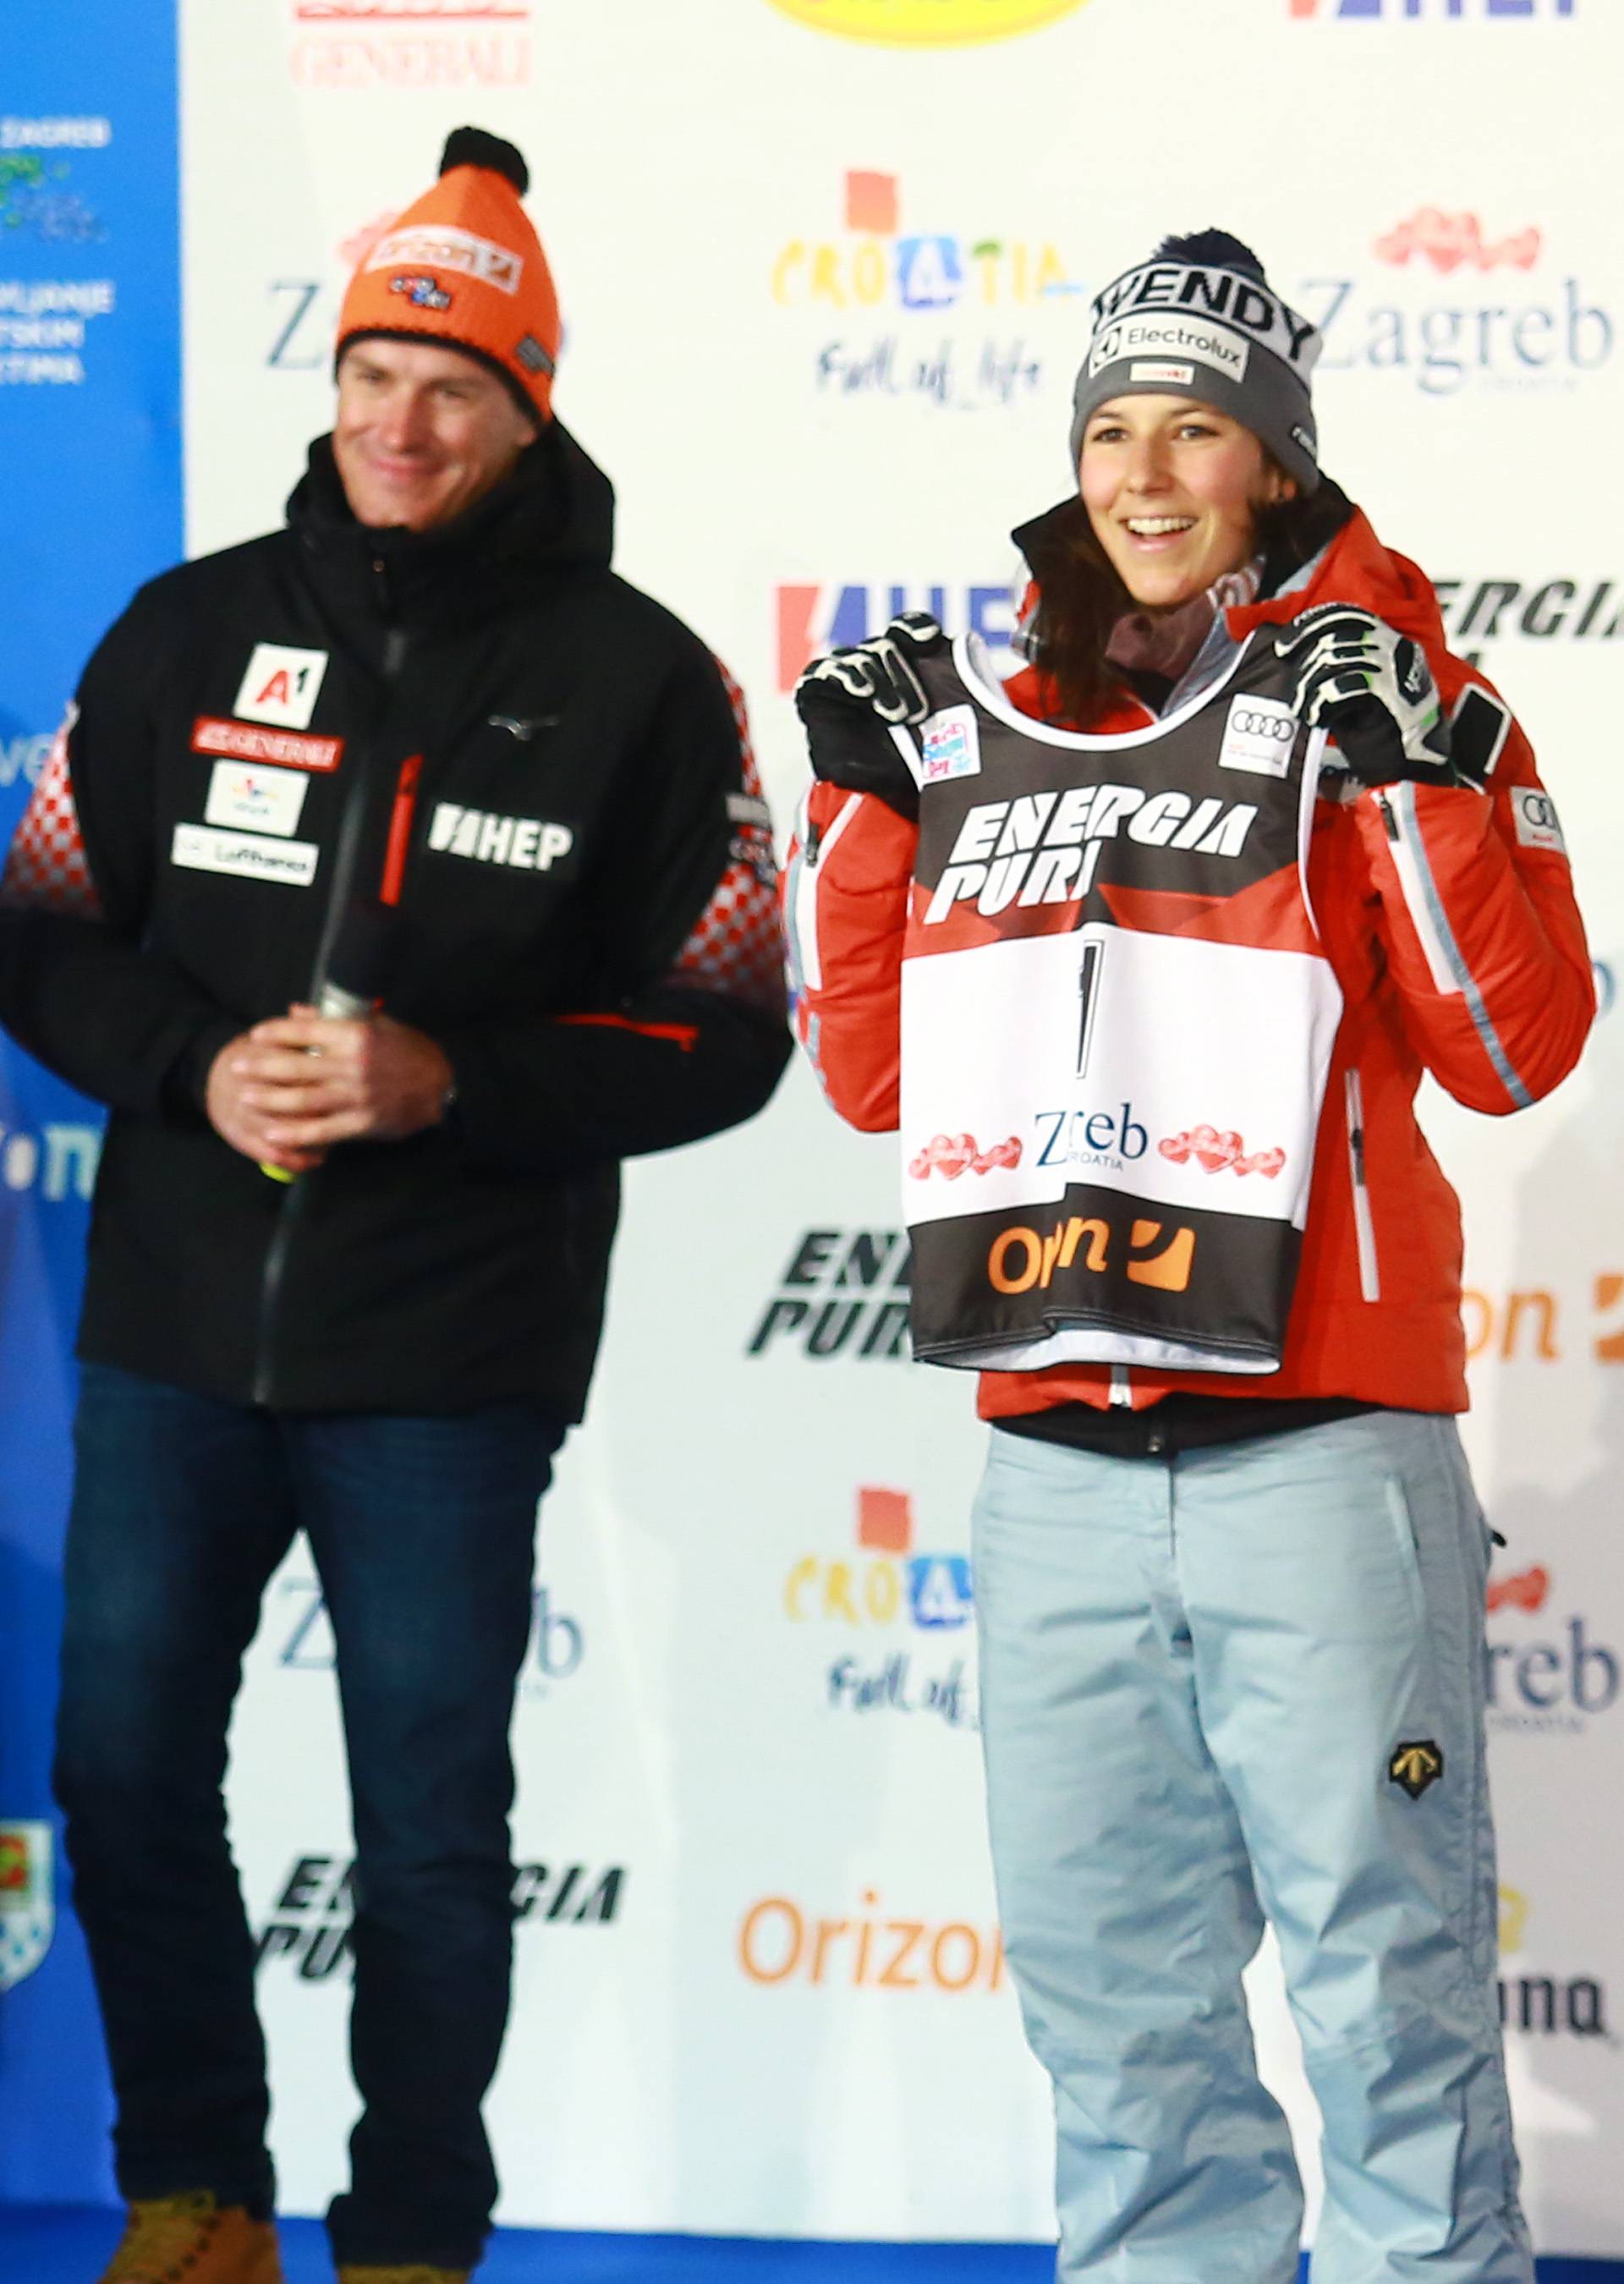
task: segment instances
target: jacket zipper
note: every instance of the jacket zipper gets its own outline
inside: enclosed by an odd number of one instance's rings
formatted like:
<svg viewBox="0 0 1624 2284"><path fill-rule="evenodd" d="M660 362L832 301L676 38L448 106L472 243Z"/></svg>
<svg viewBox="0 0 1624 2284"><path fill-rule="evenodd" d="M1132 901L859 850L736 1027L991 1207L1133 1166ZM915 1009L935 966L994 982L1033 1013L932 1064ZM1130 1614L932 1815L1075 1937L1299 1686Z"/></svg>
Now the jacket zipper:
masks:
<svg viewBox="0 0 1624 2284"><path fill-rule="evenodd" d="M303 1214L313 1174L306 1174L281 1185L277 1220L267 1250L262 1278L252 1402L269 1407L274 1392L273 1349L279 1307L293 1240ZM317 996L355 872L367 800L367 772L358 764L351 779L336 839L334 860L310 987L310 997ZM386 681L392 684L398 677L407 653L407 637L397 629L386 635L382 669Z"/></svg>
<svg viewBox="0 0 1624 2284"><path fill-rule="evenodd" d="M1361 1077L1357 1068L1349 1068L1345 1075L1345 1097L1347 1125L1349 1163L1361 1289L1363 1299L1371 1303L1380 1299L1378 1253L1366 1174L1364 1121Z"/></svg>
<svg viewBox="0 0 1624 2284"><path fill-rule="evenodd" d="M1112 1406L1132 1406L1131 1383L1128 1368L1121 1366L1113 1366L1111 1370L1109 1402Z"/></svg>

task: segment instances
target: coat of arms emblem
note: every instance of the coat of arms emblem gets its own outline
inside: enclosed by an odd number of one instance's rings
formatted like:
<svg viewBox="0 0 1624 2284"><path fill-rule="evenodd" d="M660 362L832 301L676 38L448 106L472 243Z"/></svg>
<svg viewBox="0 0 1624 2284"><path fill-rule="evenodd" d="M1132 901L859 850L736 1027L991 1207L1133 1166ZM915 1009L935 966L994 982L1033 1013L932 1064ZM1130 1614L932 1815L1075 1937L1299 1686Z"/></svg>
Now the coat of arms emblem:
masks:
<svg viewBox="0 0 1624 2284"><path fill-rule="evenodd" d="M54 1885L52 1874L52 1830L47 1822L0 1822L0 1993L10 1990L38 1968L50 1948L54 1932Z"/></svg>

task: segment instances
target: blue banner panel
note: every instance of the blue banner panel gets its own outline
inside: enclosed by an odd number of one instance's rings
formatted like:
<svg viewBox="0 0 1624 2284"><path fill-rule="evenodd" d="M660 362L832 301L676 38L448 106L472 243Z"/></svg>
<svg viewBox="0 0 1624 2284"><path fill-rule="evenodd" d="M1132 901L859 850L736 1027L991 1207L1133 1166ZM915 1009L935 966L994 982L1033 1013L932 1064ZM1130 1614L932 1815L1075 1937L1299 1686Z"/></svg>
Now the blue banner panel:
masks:
<svg viewBox="0 0 1624 2284"><path fill-rule="evenodd" d="M0 827L8 840L42 767L86 655L138 583L179 557L183 542L176 27L173 0L64 0L52 7L12 12L0 74L0 517L5 602L0 633ZM113 2195L105 2154L110 2099L84 1950L65 1899L66 1876L48 1784L74 1379L71 1352L101 1114L9 1045L0 1047L0 2201L98 2201Z"/></svg>

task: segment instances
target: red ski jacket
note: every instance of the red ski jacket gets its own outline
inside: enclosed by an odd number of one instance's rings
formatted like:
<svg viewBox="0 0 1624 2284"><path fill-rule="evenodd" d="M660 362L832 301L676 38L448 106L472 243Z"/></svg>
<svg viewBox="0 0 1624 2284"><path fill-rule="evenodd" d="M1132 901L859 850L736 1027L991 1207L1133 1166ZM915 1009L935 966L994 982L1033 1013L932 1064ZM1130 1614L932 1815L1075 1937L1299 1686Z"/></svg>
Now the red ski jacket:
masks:
<svg viewBox="0 0 1624 2284"><path fill-rule="evenodd" d="M1263 1378L1077 1365L981 1374L980 1412L993 1420L1071 1403L1149 1404L1174 1388L1256 1398L1345 1397L1425 1412L1466 1409L1459 1204L1417 1126L1413 1101L1424 1069L1469 1108L1504 1115L1549 1093L1576 1064L1595 1012L1592 970L1558 824L1524 734L1485 677L1448 653L1433 588L1416 566L1383 547L1358 512L1286 592L1226 614L1232 640L1330 600L1362 606L1424 645L1447 711L1493 758L1491 793L1403 782L1316 803L1308 865L1312 903L1345 1000L1318 1135L1304 1245L1281 1368ZM800 1036L834 1108L857 1129L883 1132L898 1124L901 969L917 837L914 826L877 798L819 781L809 793L784 881ZM1153 716L1126 690L1084 728L1108 735L1142 726ZM1006 686L1027 713L1041 712L1037 675L1027 668ZM817 826L816 862L805 856L807 820Z"/></svg>

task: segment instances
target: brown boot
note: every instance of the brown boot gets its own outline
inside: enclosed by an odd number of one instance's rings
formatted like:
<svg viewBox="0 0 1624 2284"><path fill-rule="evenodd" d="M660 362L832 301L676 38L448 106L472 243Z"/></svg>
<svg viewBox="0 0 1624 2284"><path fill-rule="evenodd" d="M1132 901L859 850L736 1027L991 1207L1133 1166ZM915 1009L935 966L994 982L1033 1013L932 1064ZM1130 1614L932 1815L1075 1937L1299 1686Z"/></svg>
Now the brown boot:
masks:
<svg viewBox="0 0 1624 2284"><path fill-rule="evenodd" d="M339 2271L339 2284L467 2284L471 2272L417 2264L405 2265L342 2265Z"/></svg>
<svg viewBox="0 0 1624 2284"><path fill-rule="evenodd" d="M270 2223L254 2219L242 2207L218 2207L210 2192L198 2191L130 2202L125 2234L99 2284L284 2284L276 2234Z"/></svg>

